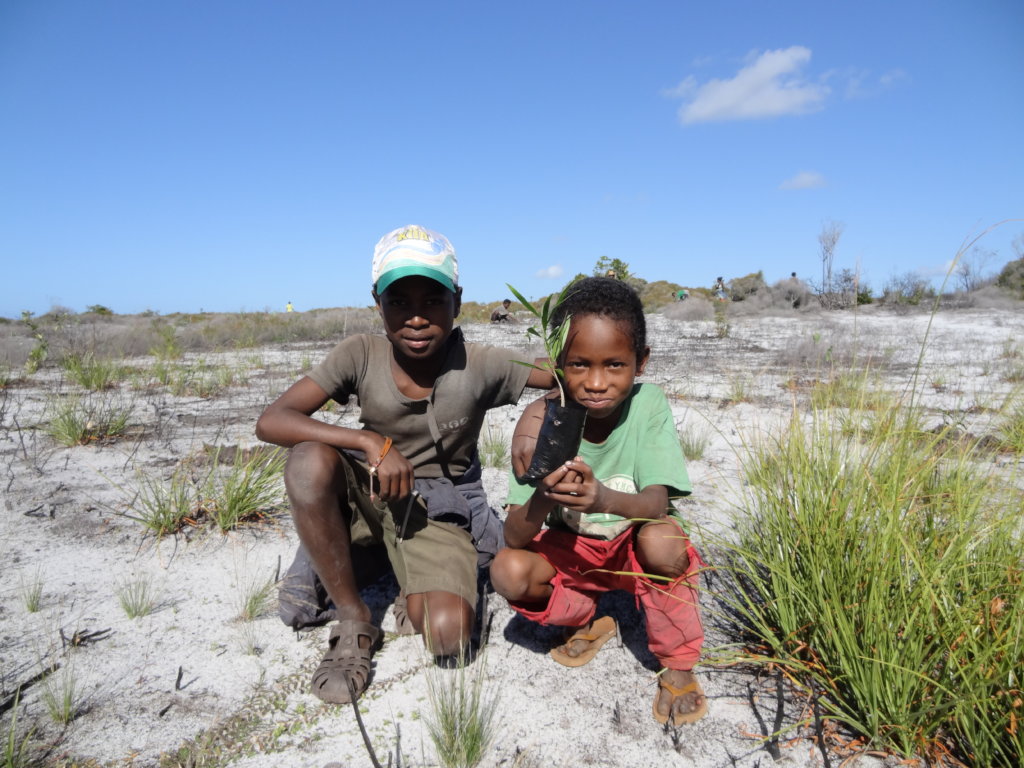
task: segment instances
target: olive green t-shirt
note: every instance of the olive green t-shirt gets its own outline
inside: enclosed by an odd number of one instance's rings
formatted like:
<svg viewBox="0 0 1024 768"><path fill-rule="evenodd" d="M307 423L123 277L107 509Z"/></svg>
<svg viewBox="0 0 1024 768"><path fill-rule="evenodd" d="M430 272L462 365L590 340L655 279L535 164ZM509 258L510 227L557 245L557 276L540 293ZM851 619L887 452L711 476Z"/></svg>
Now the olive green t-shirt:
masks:
<svg viewBox="0 0 1024 768"><path fill-rule="evenodd" d="M582 441L578 453L592 469L597 480L607 487L620 492L636 494L650 485L666 485L670 498L689 495L691 487L672 413L663 390L657 385L642 383L634 385L631 395L624 404L619 421L607 439L599 444ZM612 539L632 525L631 521L619 515L580 513L559 506L547 517L547 526L567 528L590 538ZM521 505L527 502L534 491L533 487L517 482L512 471L509 481L508 505Z"/></svg>
<svg viewBox="0 0 1024 768"><path fill-rule="evenodd" d="M393 349L387 337L376 335L355 335L342 340L308 376L338 402L344 404L352 394L358 398L363 427L393 439L395 447L412 463L417 478L460 478L470 466L487 409L517 402L526 385L531 369L512 361L516 353L505 349L465 342L461 329L455 328L448 340L445 363L429 397L421 400L410 399L399 391L391 372Z"/></svg>

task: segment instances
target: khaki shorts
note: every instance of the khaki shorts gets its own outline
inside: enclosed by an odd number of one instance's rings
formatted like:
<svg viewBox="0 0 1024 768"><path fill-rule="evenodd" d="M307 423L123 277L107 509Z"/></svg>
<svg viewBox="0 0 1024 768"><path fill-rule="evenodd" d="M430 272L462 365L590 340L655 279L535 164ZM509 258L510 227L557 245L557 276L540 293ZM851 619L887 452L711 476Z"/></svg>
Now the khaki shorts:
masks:
<svg viewBox="0 0 1024 768"><path fill-rule="evenodd" d="M396 502L370 501L368 465L344 451L339 451L343 459L349 498L341 500L351 511L350 533L352 544L356 546L383 543L399 584L408 595L436 591L454 593L463 598L471 607L475 607L477 598L477 552L469 533L458 526L428 519L425 501L417 494Z"/></svg>

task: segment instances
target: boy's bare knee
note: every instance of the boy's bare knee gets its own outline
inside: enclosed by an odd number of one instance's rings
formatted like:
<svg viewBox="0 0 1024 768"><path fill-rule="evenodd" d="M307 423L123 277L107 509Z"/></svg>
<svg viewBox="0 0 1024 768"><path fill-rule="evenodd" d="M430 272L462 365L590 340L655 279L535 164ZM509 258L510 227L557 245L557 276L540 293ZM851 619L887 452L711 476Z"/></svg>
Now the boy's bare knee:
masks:
<svg viewBox="0 0 1024 768"><path fill-rule="evenodd" d="M490 567L490 579L497 593L509 600L521 600L529 590L531 569L529 559L524 556L525 550L504 548L498 552Z"/></svg>
<svg viewBox="0 0 1024 768"><path fill-rule="evenodd" d="M292 447L289 451L284 473L285 486L293 506L315 503L327 493L337 493L342 460L336 449L323 443L313 442L303 442Z"/></svg>
<svg viewBox="0 0 1024 768"><path fill-rule="evenodd" d="M684 533L673 523L650 523L642 527L636 538L636 557L645 572L669 578L677 578L686 573L689 567L689 558L687 552L688 541Z"/></svg>
<svg viewBox="0 0 1024 768"><path fill-rule="evenodd" d="M424 642L430 653L439 656L456 656L462 653L469 642L475 615L470 607L460 600L464 604L456 608L446 607L435 611L425 618Z"/></svg>

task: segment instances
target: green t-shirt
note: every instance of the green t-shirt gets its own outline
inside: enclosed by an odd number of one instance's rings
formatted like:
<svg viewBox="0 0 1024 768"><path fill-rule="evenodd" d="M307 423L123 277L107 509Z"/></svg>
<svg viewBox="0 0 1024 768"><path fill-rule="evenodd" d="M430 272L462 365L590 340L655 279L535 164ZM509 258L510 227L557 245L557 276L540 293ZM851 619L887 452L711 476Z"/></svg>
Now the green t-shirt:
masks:
<svg viewBox="0 0 1024 768"><path fill-rule="evenodd" d="M651 485L666 485L670 498L689 495L691 487L673 417L663 390L655 385L642 383L635 385L622 410L619 422L604 443L581 442L579 454L593 470L597 480L607 487L617 491L634 494ZM612 539L632 525L631 521L615 514L582 514L558 506L548 517L547 526L567 528L593 538ZM508 505L523 505L529 500L534 490L531 486L517 482L514 473L510 473Z"/></svg>

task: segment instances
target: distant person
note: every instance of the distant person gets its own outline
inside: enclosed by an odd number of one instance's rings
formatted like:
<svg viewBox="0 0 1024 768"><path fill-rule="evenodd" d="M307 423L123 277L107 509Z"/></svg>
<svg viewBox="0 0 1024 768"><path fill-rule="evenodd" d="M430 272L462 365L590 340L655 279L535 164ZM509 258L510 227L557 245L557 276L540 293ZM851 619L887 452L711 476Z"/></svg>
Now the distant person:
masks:
<svg viewBox="0 0 1024 768"><path fill-rule="evenodd" d="M645 612L648 646L662 667L652 708L655 721L677 725L698 720L707 712L706 696L693 672L704 640L696 589L702 562L669 499L690 494L691 487L674 420L663 389L653 384L635 382L650 357L643 306L635 290L618 281L593 276L573 284L573 293L554 310L553 327L570 322L569 340L560 360L567 396L588 408L579 455L532 486L518 482L516 460L509 480L508 512L504 527L506 547L499 552L491 568L492 584L518 614L540 624L566 627L565 640L549 652L554 661L575 668L589 662L617 630L612 616L595 617L598 598L607 591L624 590L634 594ZM537 424L545 398L528 405L517 429ZM610 689L634 686L608 681Z"/></svg>
<svg viewBox="0 0 1024 768"><path fill-rule="evenodd" d="M306 555L335 609L327 651L312 678L312 693L328 703L346 703L360 696L369 684L372 657L383 638L358 590L354 551L364 544L383 543L401 589L396 606L396 627L409 623L432 654L444 657L463 653L475 623L478 567L486 567L501 544L501 521L486 502L476 444L487 409L516 403L526 386L549 389L556 382L550 373L515 363L515 352L467 342L454 322L460 311L461 295L455 251L443 235L414 225L386 233L373 250L371 294L385 326L383 335L356 334L343 339L326 358L267 407L255 426L259 439L289 448L284 480L301 548L281 590L283 619L290 600L289 578L308 574ZM361 429L322 422L312 416L331 399L346 404L352 396L359 398ZM318 596L313 584L294 594Z"/></svg>
<svg viewBox="0 0 1024 768"><path fill-rule="evenodd" d="M290 313L294 311L294 309L293 304L289 301L288 301L286 305L286 307L285 312Z"/></svg>
<svg viewBox="0 0 1024 768"><path fill-rule="evenodd" d="M496 307L492 312L490 316L490 323L496 323L509 322L511 318L510 308L511 300L506 298L502 303L501 307Z"/></svg>
<svg viewBox="0 0 1024 768"><path fill-rule="evenodd" d="M680 288L676 293L676 301L683 301L689 298L689 291L684 288Z"/></svg>
<svg viewBox="0 0 1024 768"><path fill-rule="evenodd" d="M728 297L726 291L727 289L722 276L718 276L712 289L716 298L721 301L726 301Z"/></svg>

